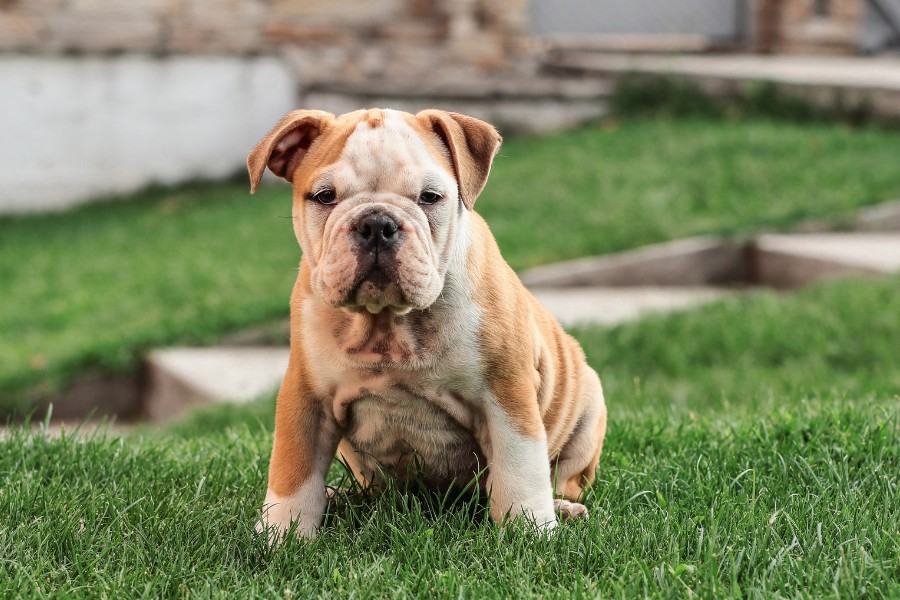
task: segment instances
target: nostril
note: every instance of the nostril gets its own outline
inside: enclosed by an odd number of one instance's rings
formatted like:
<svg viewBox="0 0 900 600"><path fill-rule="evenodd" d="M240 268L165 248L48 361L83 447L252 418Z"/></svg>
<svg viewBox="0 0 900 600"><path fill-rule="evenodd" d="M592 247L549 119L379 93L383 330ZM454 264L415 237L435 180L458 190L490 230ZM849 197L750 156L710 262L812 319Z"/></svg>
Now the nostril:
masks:
<svg viewBox="0 0 900 600"><path fill-rule="evenodd" d="M380 246L395 242L400 228L399 224L392 218L384 214L376 213L364 218L357 223L355 228L360 237L370 247Z"/></svg>

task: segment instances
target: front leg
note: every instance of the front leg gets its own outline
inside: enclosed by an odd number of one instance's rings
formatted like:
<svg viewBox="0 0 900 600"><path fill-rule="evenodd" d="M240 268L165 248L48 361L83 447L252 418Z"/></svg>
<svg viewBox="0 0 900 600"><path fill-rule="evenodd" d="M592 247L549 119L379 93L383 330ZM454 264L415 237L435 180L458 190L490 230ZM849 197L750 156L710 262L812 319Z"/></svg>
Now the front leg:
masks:
<svg viewBox="0 0 900 600"><path fill-rule="evenodd" d="M534 387L527 382L512 381L493 386L493 398L488 399L485 414L485 431L481 445L488 462L487 490L490 496L490 515L498 524L508 517L512 518L522 515L531 521L541 530L550 530L558 524L554 508L546 435L538 409Z"/></svg>
<svg viewBox="0 0 900 600"><path fill-rule="evenodd" d="M268 486L261 519L257 525L257 531L267 533L270 543L279 542L293 521L297 523L296 532L301 537L312 538L321 525L327 501L325 478L334 457L340 434L332 415L315 396L306 384L302 365L293 354L277 400L274 441L269 471Z"/></svg>

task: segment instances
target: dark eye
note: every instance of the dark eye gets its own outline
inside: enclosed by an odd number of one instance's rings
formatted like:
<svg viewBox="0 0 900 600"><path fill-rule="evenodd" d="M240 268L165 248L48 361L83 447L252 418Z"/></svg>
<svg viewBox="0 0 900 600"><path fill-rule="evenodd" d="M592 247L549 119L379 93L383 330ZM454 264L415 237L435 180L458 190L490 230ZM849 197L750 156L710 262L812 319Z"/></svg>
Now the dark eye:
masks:
<svg viewBox="0 0 900 600"><path fill-rule="evenodd" d="M336 203L336 191L333 189L327 188L319 191L311 195L310 198L323 205L332 205Z"/></svg>
<svg viewBox="0 0 900 600"><path fill-rule="evenodd" d="M443 197L440 193L428 190L421 192L418 200L420 204L431 205L443 198Z"/></svg>

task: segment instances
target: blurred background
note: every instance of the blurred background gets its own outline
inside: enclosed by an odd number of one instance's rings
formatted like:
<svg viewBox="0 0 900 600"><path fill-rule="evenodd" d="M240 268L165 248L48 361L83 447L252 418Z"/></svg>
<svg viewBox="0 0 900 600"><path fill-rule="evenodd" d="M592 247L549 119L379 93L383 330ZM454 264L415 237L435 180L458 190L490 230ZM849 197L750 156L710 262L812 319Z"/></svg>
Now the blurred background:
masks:
<svg viewBox="0 0 900 600"><path fill-rule="evenodd" d="M54 415L80 418L92 412L170 418L188 405L271 394L285 368L288 300L300 253L290 229L290 193L283 181L249 197L244 163L247 153L285 112L301 106L340 113L372 105L414 111L433 106L473 114L497 125L506 138L478 211L488 220L508 261L583 343L613 397L687 412L726 401L731 390L749 406L788 390L830 385L881 391L899 387L888 336L851 359L839 353L807 355L810 339L830 329L829 315L848 309L834 338L851 341L900 328L898 317L881 322L869 308L851 311L863 297L874 306L897 282L780 305L771 312L763 299L721 310L719 326L704 313L686 319L708 329L680 336L701 342L693 359L666 343L677 323L628 324L648 313L686 309L762 288L792 288L836 275L878 275L900 270L900 208L870 208L900 197L900 0L0 0L0 414L54 404ZM762 240L760 233L893 229L893 237ZM740 393L748 371L734 366L757 359L768 384ZM641 248L700 235L716 239L648 251ZM796 314L811 315L804 333L786 337ZM573 272L528 269L582 259ZM813 362L789 372L772 355ZM731 365L733 377L706 377L724 364ZM755 359L741 353L762 335ZM215 346L231 349L222 355L191 350ZM748 325L742 334L727 333L735 320ZM628 349L609 355L615 335ZM702 367L686 376L685 361ZM763 262L779 255L794 262Z"/></svg>
<svg viewBox="0 0 900 600"><path fill-rule="evenodd" d="M0 0L0 174L0 213L56 209L102 195L136 190L146 185L227 176L240 169L247 150L280 115L296 106L314 106L339 111L383 100L411 106L443 105L478 113L509 129L552 129L599 117L599 87L564 79L544 80L566 52L691 53L710 52L855 56L895 52L900 44L900 0L103 0Z"/></svg>

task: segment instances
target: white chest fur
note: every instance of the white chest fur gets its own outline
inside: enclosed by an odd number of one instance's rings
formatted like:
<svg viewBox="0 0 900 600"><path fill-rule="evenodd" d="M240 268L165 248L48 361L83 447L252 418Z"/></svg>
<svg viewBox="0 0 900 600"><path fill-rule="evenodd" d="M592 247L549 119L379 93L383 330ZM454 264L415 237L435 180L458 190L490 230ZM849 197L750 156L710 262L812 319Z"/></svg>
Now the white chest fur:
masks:
<svg viewBox="0 0 900 600"><path fill-rule="evenodd" d="M474 344L480 319L479 311L471 301L459 302L454 291L461 292L458 286L450 285L443 299L429 310L400 315L387 312L377 315L327 312L333 326L310 328L303 341L318 371L319 393L330 401L335 420L344 429L344 436L365 463L367 470L385 469L402 478L415 463L419 468L416 475L443 481L455 479L467 481L484 466L476 437L482 418L486 384L482 379L480 357ZM327 314L310 298L304 312L321 323Z"/></svg>

